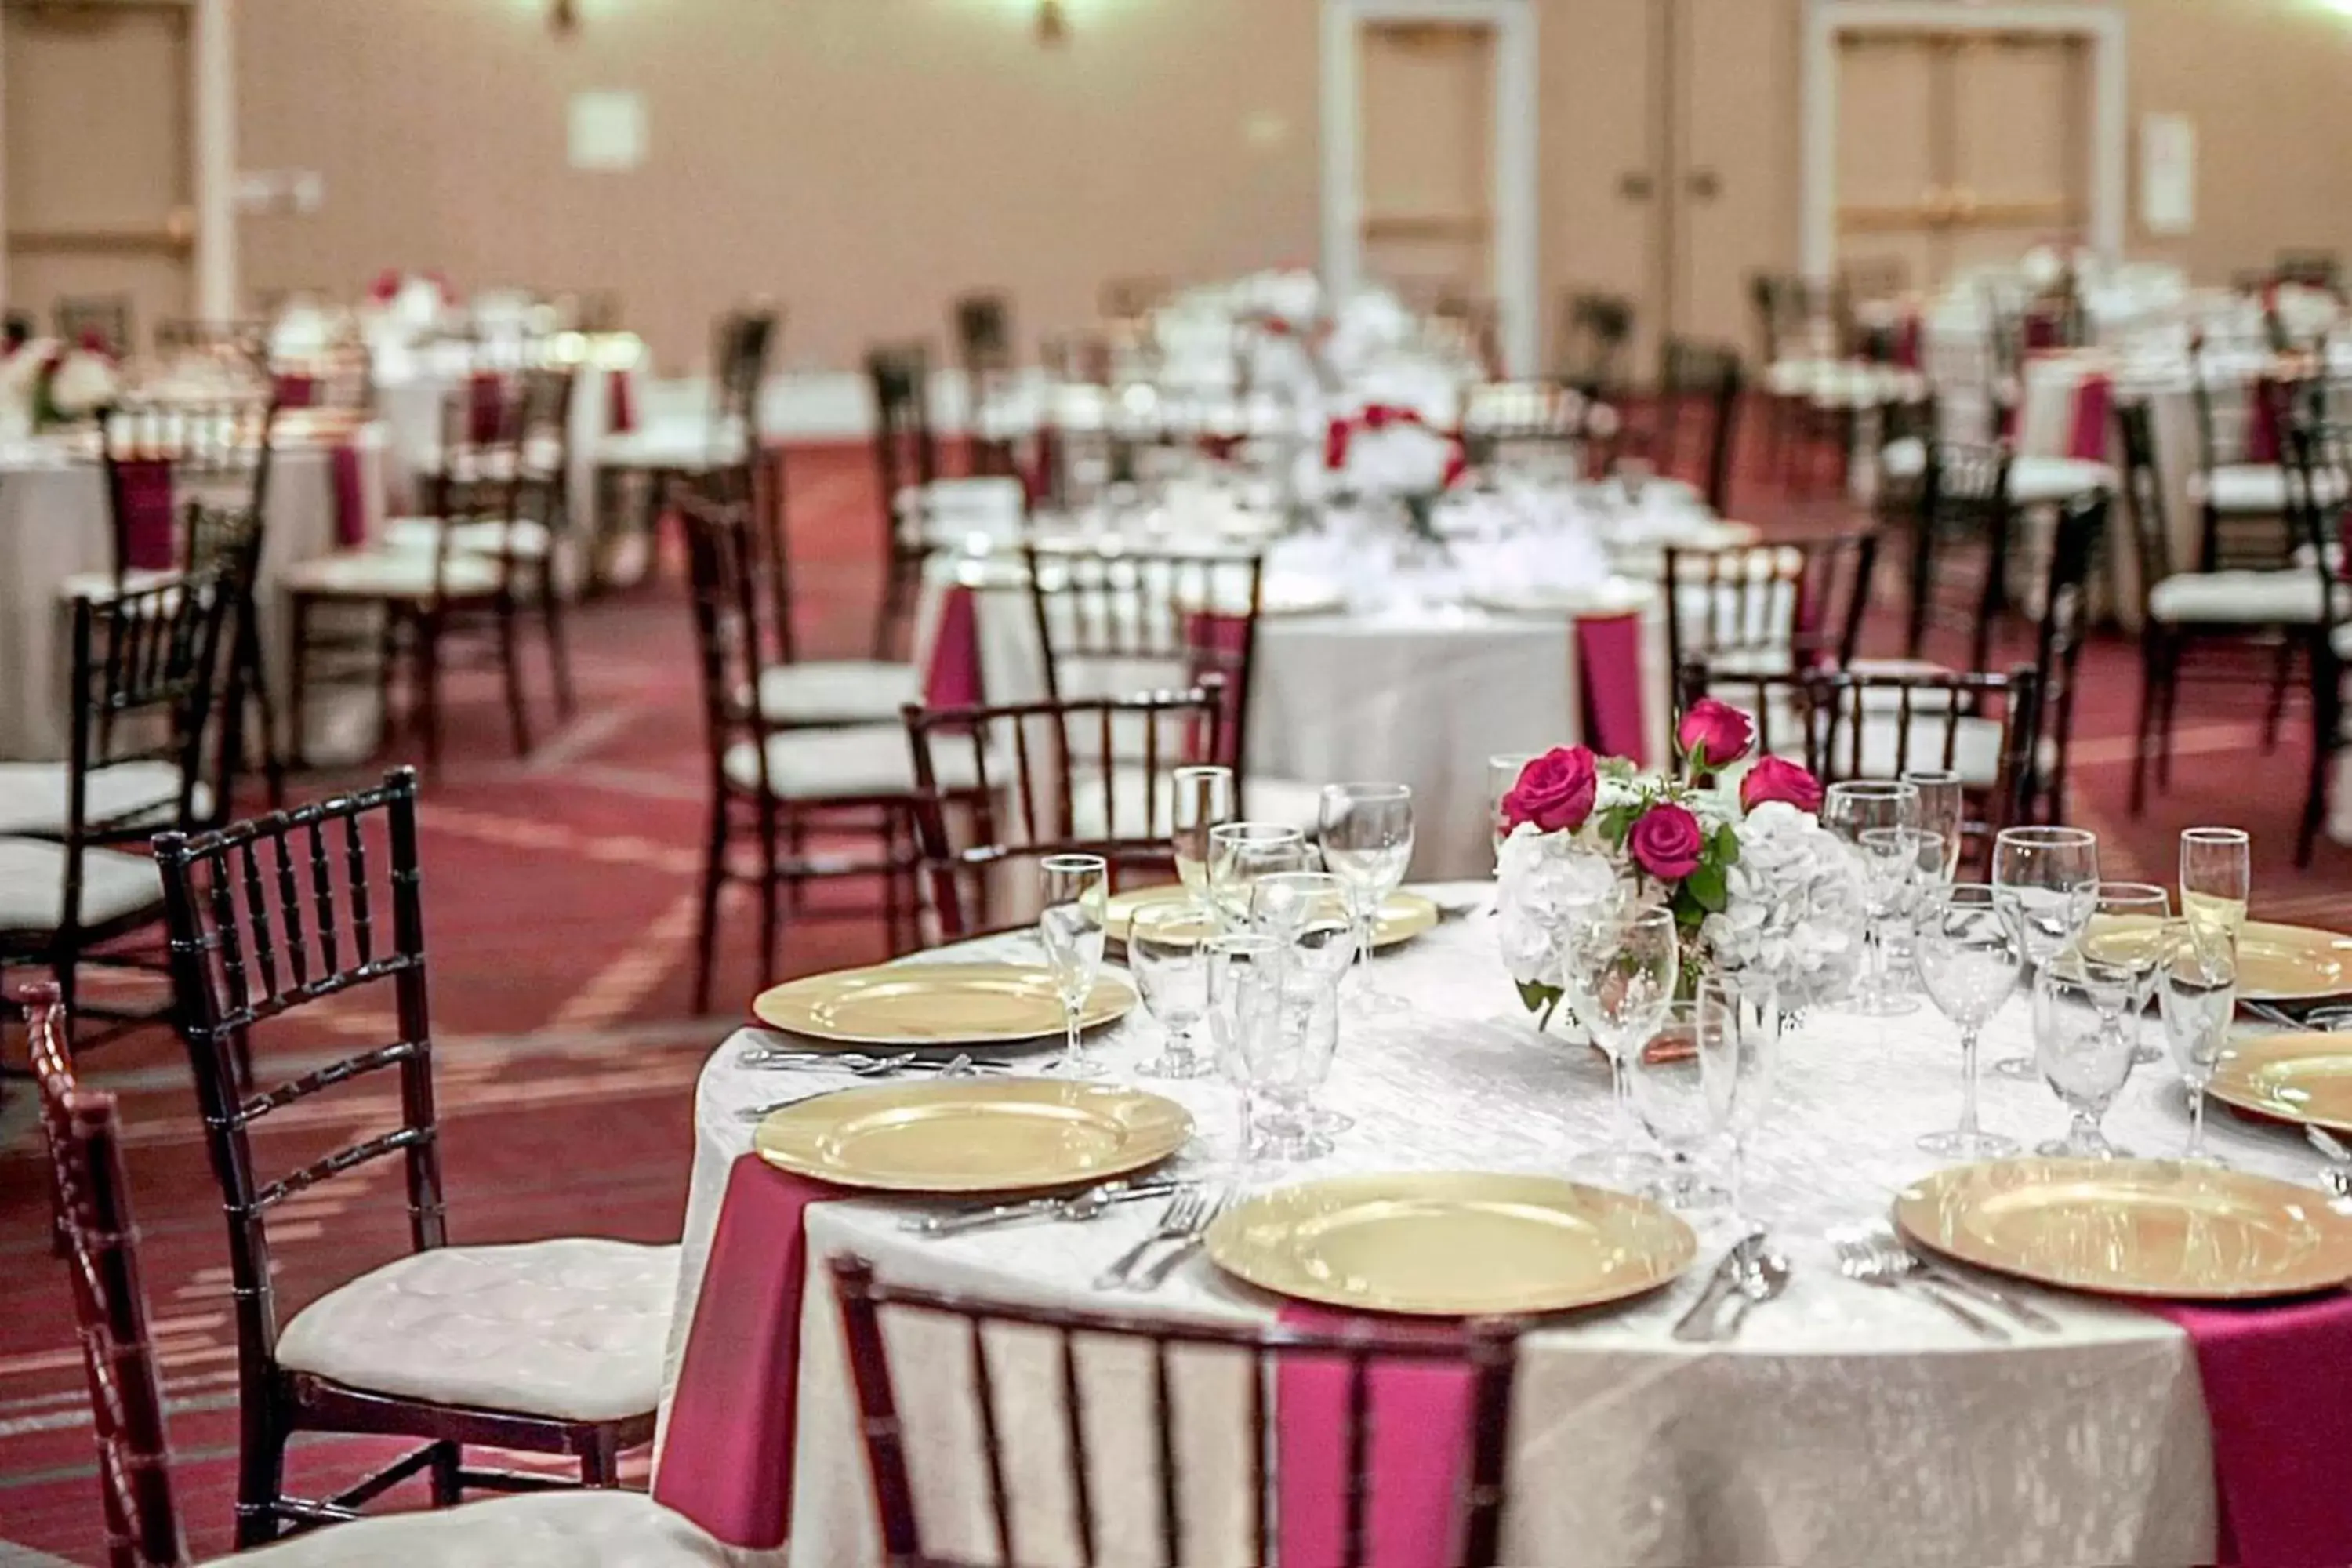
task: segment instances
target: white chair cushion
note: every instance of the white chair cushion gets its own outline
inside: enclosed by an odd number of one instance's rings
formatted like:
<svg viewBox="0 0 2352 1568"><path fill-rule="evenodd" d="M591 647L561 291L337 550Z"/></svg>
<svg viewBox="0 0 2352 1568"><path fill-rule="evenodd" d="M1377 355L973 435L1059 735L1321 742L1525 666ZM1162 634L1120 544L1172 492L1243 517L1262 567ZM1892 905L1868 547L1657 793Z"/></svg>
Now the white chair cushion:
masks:
<svg viewBox="0 0 2352 1568"><path fill-rule="evenodd" d="M2352 661L2352 623L2347 623L2337 626L2331 635L2332 645L2338 658Z"/></svg>
<svg viewBox="0 0 2352 1568"><path fill-rule="evenodd" d="M2281 465L2219 465L2209 472L2190 476L2187 490L2192 501L2201 505L2210 502L2215 511L2227 515L2272 516L2285 512L2288 502L2288 478ZM2332 504L2345 500L2347 488L2344 476L2332 470L2321 470L2314 475L2314 487L2322 501Z"/></svg>
<svg viewBox="0 0 2352 1568"><path fill-rule="evenodd" d="M943 546L961 546L976 534L993 543L1017 543L1025 527L1027 509L1026 493L1019 479L1008 476L936 480L928 485L903 487L892 500L901 531Z"/></svg>
<svg viewBox="0 0 2352 1568"><path fill-rule="evenodd" d="M1842 724L1836 732L1832 763L1840 776L1858 778L1891 778L1896 776L1897 751L1903 735L1895 716L1872 713L1864 720L1859 767L1854 766L1852 731ZM1963 717L1948 721L1956 736L1951 765L1969 788L1988 788L1999 781L2003 726L1992 719ZM1903 765L1915 768L1941 767L1948 721L1938 715L1915 718L1910 724L1909 745ZM1801 727L1773 731L1774 740L1801 736ZM1801 762L1802 754L1784 744L1775 749Z"/></svg>
<svg viewBox="0 0 2352 1568"><path fill-rule="evenodd" d="M37 934L56 931L62 921L67 851L58 843L29 838L0 838L0 932ZM86 928L99 926L162 904L161 880L152 861L145 857L94 848L83 851L79 923Z"/></svg>
<svg viewBox="0 0 2352 1568"><path fill-rule="evenodd" d="M357 552L332 554L297 563L279 574L278 583L289 591L309 595L425 601L435 595L436 559L433 552L388 548ZM498 564L488 557L455 552L439 563L441 592L450 597L485 597L497 592L501 574Z"/></svg>
<svg viewBox="0 0 2352 1568"><path fill-rule="evenodd" d="M909 742L901 725L876 725L837 730L802 730L768 738L769 785L779 799L799 801L884 797L910 794L915 784ZM953 791L971 787L975 782L970 742L953 741L934 747L941 787ZM723 760L724 776L737 788L757 794L761 786L758 753L751 742L741 742L730 748Z"/></svg>
<svg viewBox="0 0 2352 1568"><path fill-rule="evenodd" d="M1925 472L1927 450L1923 439L1907 436L1887 443L1880 450L1881 473L1890 478L1910 479L1921 478Z"/></svg>
<svg viewBox="0 0 2352 1568"><path fill-rule="evenodd" d="M85 816L89 821L137 826L130 814L143 808L159 826L167 825L178 809L180 770L163 761L141 761L96 769L88 777ZM63 763L0 763L0 835L62 836L68 828L70 767ZM193 791L193 806L198 816L210 813L210 791L200 781Z"/></svg>
<svg viewBox="0 0 2352 1568"><path fill-rule="evenodd" d="M706 419L697 416L653 421L629 432L609 434L597 442L596 461L603 467L634 469L695 471L742 462L745 442L740 430L714 431Z"/></svg>
<svg viewBox="0 0 2352 1568"><path fill-rule="evenodd" d="M110 603L117 595L116 582L112 572L100 571L71 574L61 582L58 591L59 598L69 602L80 598ZM171 582L178 574L169 572L142 569L126 572L122 583L123 591L132 593L146 591Z"/></svg>
<svg viewBox="0 0 2352 1568"><path fill-rule="evenodd" d="M903 704L922 700L922 684L917 668L909 664L855 660L830 660L792 664L764 670L758 680L759 710L772 723L814 724L897 721Z"/></svg>
<svg viewBox="0 0 2352 1568"><path fill-rule="evenodd" d="M520 519L509 523L492 519L468 519L452 521L432 517L416 516L388 519L382 536L387 549L430 554L438 548L439 535L446 530L455 551L494 556L503 553L521 560L543 560L551 547L551 536L546 525L533 519Z"/></svg>
<svg viewBox="0 0 2352 1568"><path fill-rule="evenodd" d="M1152 783L1151 816L1145 817L1146 771L1139 764L1118 766L1112 772L1108 823L1099 771L1087 768L1072 811L1076 836L1083 840L1110 837L1113 826L1124 837L1140 836L1148 823L1166 828L1173 825L1172 778L1165 768ZM1271 821L1296 827L1311 839L1319 832L1320 786L1295 781L1254 776L1245 781L1243 814L1247 820Z"/></svg>
<svg viewBox="0 0 2352 1568"><path fill-rule="evenodd" d="M575 1420L612 1420L649 1413L658 1402L664 1350L677 1279L677 1249L582 1237L507 1246L443 1247L399 1258L335 1289L297 1313L279 1337L281 1364L355 1388L415 1399Z"/></svg>
<svg viewBox="0 0 2352 1568"><path fill-rule="evenodd" d="M276 1568L657 1568L668 1564L732 1564L749 1560L749 1554L726 1547L685 1518L638 1492L598 1489L528 1494L481 1500L457 1508L373 1518L340 1524L218 1562Z"/></svg>
<svg viewBox="0 0 2352 1568"><path fill-rule="evenodd" d="M2061 502L2095 491L2115 488L2115 471L2105 464L2071 458L2027 456L2014 458L2010 471L2009 494L2013 504L2036 505Z"/></svg>
<svg viewBox="0 0 2352 1568"><path fill-rule="evenodd" d="M2313 624L2320 617L2322 598L2316 572L2307 570L2243 571L2176 574L2157 584L2148 595L2148 614L2163 623L2257 626Z"/></svg>

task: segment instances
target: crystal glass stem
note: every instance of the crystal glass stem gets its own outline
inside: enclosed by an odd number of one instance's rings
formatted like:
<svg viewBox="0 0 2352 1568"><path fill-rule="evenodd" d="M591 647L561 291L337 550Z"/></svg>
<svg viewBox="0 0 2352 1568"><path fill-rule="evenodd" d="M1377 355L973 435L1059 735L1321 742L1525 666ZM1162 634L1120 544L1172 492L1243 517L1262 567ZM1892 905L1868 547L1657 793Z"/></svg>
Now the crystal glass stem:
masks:
<svg viewBox="0 0 2352 1568"><path fill-rule="evenodd" d="M1961 1040L1964 1079L1964 1099L1959 1131L1965 1137L1973 1138L1979 1134L1978 1053L1979 1046L1979 1028L1971 1027L1963 1030Z"/></svg>

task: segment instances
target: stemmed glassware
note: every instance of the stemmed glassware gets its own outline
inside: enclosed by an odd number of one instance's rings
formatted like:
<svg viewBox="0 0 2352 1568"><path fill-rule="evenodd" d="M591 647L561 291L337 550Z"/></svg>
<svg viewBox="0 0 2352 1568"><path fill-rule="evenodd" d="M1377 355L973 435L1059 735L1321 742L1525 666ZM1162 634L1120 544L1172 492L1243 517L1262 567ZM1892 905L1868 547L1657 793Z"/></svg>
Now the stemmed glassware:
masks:
<svg viewBox="0 0 2352 1568"><path fill-rule="evenodd" d="M1314 851L1299 829L1281 824L1243 821L1219 825L1209 830L1208 885L1212 905L1225 931L1243 931L1248 923L1253 886L1260 877L1314 868Z"/></svg>
<svg viewBox="0 0 2352 1568"><path fill-rule="evenodd" d="M2234 940L2244 921L2251 891L2251 841L2248 833L2235 828L2208 826L2185 829L2180 836L2179 852L2181 917L2200 925L2220 928Z"/></svg>
<svg viewBox="0 0 2352 1568"><path fill-rule="evenodd" d="M1491 836L1498 871L1501 848L1509 833L1504 816L1503 801L1515 788L1527 765L1538 758L1542 753L1496 753L1489 757L1486 768L1486 800Z"/></svg>
<svg viewBox="0 0 2352 1568"><path fill-rule="evenodd" d="M2152 1002L2171 908L2168 890L2155 884L2103 880L2096 885L2096 908L2077 946L2085 958L2130 969L2135 978L2134 1003L2126 1029L2135 1041L2133 1059L2137 1066L2152 1065L2164 1059L2163 1049L2144 1040L2139 1018Z"/></svg>
<svg viewBox="0 0 2352 1568"><path fill-rule="evenodd" d="M2181 1158L2188 1162L2222 1166L2227 1163L2208 1153L2205 1145L2205 1093L2224 1052L2236 1001L2237 966L2234 933L2195 919L2185 919L2169 924L2158 979L2158 996L2168 1046L2189 1095L2191 1124L2189 1142Z"/></svg>
<svg viewBox="0 0 2352 1568"><path fill-rule="evenodd" d="M1316 1159L1331 1151L1330 1138L1315 1125L1314 1092L1328 1074L1338 1040L1338 979L1345 971L1350 928L1343 910L1336 906L1328 923L1314 922L1331 942L1318 949L1302 926L1299 939L1287 939L1255 931L1228 936L1217 942L1216 1003L1211 1017L1231 1072L1243 1095L1243 1153L1244 1162L1259 1157L1283 1161Z"/></svg>
<svg viewBox="0 0 2352 1568"><path fill-rule="evenodd" d="M2096 910L2098 876L2097 836L2085 829L2036 825L2001 829L1995 840L1992 881L2000 909L2015 931L2027 966L2037 970L2076 943ZM2034 1056L2025 1053L1996 1062L1994 1071L2003 1077L2030 1080L2040 1074Z"/></svg>
<svg viewBox="0 0 2352 1568"><path fill-rule="evenodd" d="M1329 872L1276 873L1260 878L1252 890L1251 930L1282 943L1285 961L1307 973L1316 986L1338 988L1356 957L1359 930L1350 889L1342 879ZM1311 1103L1299 1107L1298 1117L1309 1132L1327 1139L1354 1125L1350 1117Z"/></svg>
<svg viewBox="0 0 2352 1568"><path fill-rule="evenodd" d="M1572 919L1563 943L1562 971L1569 1005L1612 1062L1616 1124L1611 1142L1586 1161L1604 1179L1621 1186L1648 1179L1654 1172L1655 1162L1639 1148L1628 1072L1633 1056L1651 1042L1666 1018L1677 987L1680 960L1677 928L1672 910L1663 908L1621 910L1602 907Z"/></svg>
<svg viewBox="0 0 2352 1568"><path fill-rule="evenodd" d="M1319 816L1321 850L1325 867L1347 885L1356 921L1356 948L1360 977L1354 999L1358 1009L1368 1014L1403 1011L1404 1002L1378 989L1372 981L1370 964L1379 910L1404 882L1414 847L1413 792L1406 785L1389 784L1334 784L1321 791Z"/></svg>
<svg viewBox="0 0 2352 1568"><path fill-rule="evenodd" d="M1044 894L1038 931L1064 1011L1066 1030L1065 1053L1045 1071L1059 1076L1080 1078L1101 1076L1102 1066L1084 1054L1080 1023L1102 962L1109 876L1108 864L1102 856L1058 853L1041 861Z"/></svg>
<svg viewBox="0 0 2352 1568"><path fill-rule="evenodd" d="M1954 880L1964 843L1965 810L1964 782L1959 772L1947 769L1915 768L1903 771L1899 781L1912 785L1918 794L1918 827L1924 832L1941 836L1941 862L1934 879L1948 885Z"/></svg>
<svg viewBox="0 0 2352 1568"><path fill-rule="evenodd" d="M1236 784L1232 768L1219 765L1192 765L1176 768L1171 774L1171 847L1179 878L1194 905L1206 913L1211 908L1208 871L1211 830L1234 819L1237 809Z"/></svg>
<svg viewBox="0 0 2352 1568"><path fill-rule="evenodd" d="M1931 891L1921 900L1917 921L1916 963L1922 985L1931 1002L1961 1032L1964 1090L1961 1120L1955 1130L1928 1133L1918 1140L1918 1147L1930 1153L1966 1160L1995 1158L2016 1152L2016 1141L1982 1131L1979 1121L1977 1059L1980 1031L2017 987L2021 964L2021 940L1997 903L1995 889L1982 884L1958 883L1948 889Z"/></svg>
<svg viewBox="0 0 2352 1568"><path fill-rule="evenodd" d="M1732 1219L1746 1229L1746 1160L1749 1137L1760 1125L1771 1095L1779 1043L1778 998L1769 988L1759 994L1714 975L1704 975L1698 984L1697 1043L1702 1074L1709 1099L1725 1109L1718 1112L1729 1142L1728 1195Z"/></svg>
<svg viewBox="0 0 2352 1568"><path fill-rule="evenodd" d="M1862 843L1864 834L1885 829L1919 829L1919 793L1915 785L1898 781L1848 781L1831 784L1824 797L1820 821L1869 860ZM1916 1003L1890 990L1884 926L1888 910L1878 907L1878 894L1869 893L1872 918L1865 931L1865 964L1851 1009L1867 1017L1898 1016L1916 1010ZM1916 840L1906 852L1916 856ZM1906 883L1911 872L1906 868L1903 875Z"/></svg>
<svg viewBox="0 0 2352 1568"><path fill-rule="evenodd" d="M2032 1016L2037 1060L2043 1079L2073 1114L2068 1136L2039 1146L2040 1154L2080 1158L2116 1158L2126 1153L2107 1142L2100 1129L2101 1120L2127 1080L2133 1065L2133 1032L2125 1026L2139 994L2137 976L2126 966L2104 963L2074 952L2040 969L2033 985Z"/></svg>
<svg viewBox="0 0 2352 1568"><path fill-rule="evenodd" d="M1169 1037L1160 1055L1139 1069L1144 1077L1187 1080L1209 1076L1215 1070L1214 1062L1193 1047L1193 1032L1210 1012L1214 927L1202 910L1183 903L1144 903L1134 910L1126 944L1128 967L1136 981L1143 1004Z"/></svg>
<svg viewBox="0 0 2352 1568"><path fill-rule="evenodd" d="M1864 904L1871 929L1877 935L1871 946L1881 966L1874 994L1865 996L1857 1009L1868 1016L1895 1016L1917 1011L1918 1002L1885 966L1897 944L1890 938L1894 927L1908 928L1916 898L1923 885L1938 886L1933 879L1943 860L1943 836L1910 827L1864 828L1856 841L1864 874Z"/></svg>
<svg viewBox="0 0 2352 1568"><path fill-rule="evenodd" d="M1729 1193L1701 1179L1693 1158L1727 1131L1733 1104L1708 1065L1722 1058L1721 1042L1737 1027L1729 1000L1719 988L1703 984L1696 997L1671 1002L1661 1032L1629 1054L1631 1100L1641 1122L1666 1155L1666 1170L1643 1194L1683 1210L1717 1207L1729 1200Z"/></svg>

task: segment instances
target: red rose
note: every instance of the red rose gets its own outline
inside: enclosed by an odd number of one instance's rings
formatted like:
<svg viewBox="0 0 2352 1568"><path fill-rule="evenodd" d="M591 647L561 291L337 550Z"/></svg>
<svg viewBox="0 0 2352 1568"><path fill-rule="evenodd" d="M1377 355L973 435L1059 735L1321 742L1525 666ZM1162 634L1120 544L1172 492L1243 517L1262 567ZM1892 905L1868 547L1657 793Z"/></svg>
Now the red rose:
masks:
<svg viewBox="0 0 2352 1568"><path fill-rule="evenodd" d="M402 276L398 270L388 268L378 273L370 289L370 297L373 301L382 304L390 303L398 294L402 286Z"/></svg>
<svg viewBox="0 0 2352 1568"><path fill-rule="evenodd" d="M1512 828L1528 822L1545 832L1576 831L1591 813L1597 791L1597 769L1593 754L1587 747L1556 748L1528 763L1501 805L1506 821Z"/></svg>
<svg viewBox="0 0 2352 1568"><path fill-rule="evenodd" d="M1820 781L1804 767L1781 758L1769 756L1759 759L1748 772L1739 784L1742 809L1751 811L1766 802L1783 802L1807 813L1817 812L1824 795Z"/></svg>
<svg viewBox="0 0 2352 1568"><path fill-rule="evenodd" d="M1671 803L1654 806L1634 823L1627 840L1629 852L1642 869L1661 881L1678 881L1696 871L1701 862L1706 837L1695 816L1684 807Z"/></svg>
<svg viewBox="0 0 2352 1568"><path fill-rule="evenodd" d="M1676 734L1677 745L1695 771L1707 773L1727 767L1744 757L1754 742L1754 724L1748 714L1717 699L1706 698L1693 704L1684 714Z"/></svg>

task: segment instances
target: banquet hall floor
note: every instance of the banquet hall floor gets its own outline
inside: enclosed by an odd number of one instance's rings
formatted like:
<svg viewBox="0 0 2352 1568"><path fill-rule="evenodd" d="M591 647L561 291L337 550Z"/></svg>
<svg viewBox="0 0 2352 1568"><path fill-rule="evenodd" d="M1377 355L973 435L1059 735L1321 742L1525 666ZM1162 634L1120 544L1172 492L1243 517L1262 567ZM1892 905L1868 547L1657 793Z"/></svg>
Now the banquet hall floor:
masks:
<svg viewBox="0 0 2352 1568"><path fill-rule="evenodd" d="M673 562L657 583L587 605L572 624L581 715L515 760L493 683L464 676L454 685L445 767L425 790L421 826L452 1239L490 1243L589 1229L649 1241L675 1237L688 1183L692 1084L725 1022L690 1016L694 883L707 795L699 706L686 598ZM2326 844L2309 872L2290 865L2304 756L2294 728L2275 756L2259 752L2259 697L2192 686L2183 695L2173 789L2136 823L2124 810L2138 683L2136 647L2112 639L2088 648L2076 714L2072 817L2101 832L2105 873L2168 881L2177 830L2198 821L2237 822L2256 836L2255 914L2341 925L2352 912L2352 849ZM225 1550L235 1465L236 1356L220 1217L177 1043L149 1029L92 1054L88 1076L122 1094L148 1284L171 1400L181 1498L198 1558ZM21 1084L0 1105L0 1563L12 1543L95 1563L102 1546L84 1394L61 1267L48 1257L39 1142ZM791 514L802 647L810 656L862 653L881 575L871 467L862 448L803 448L792 459ZM396 1249L404 1226L395 1173L386 1166L330 1186L276 1230L282 1312ZM786 939L786 973L808 973L883 955L866 889L821 889ZM265 1161L292 1164L350 1137L389 1105L389 1085L303 1109L320 1112L257 1140ZM1851 509L1832 496L1792 496L1747 475L1734 513L1780 531L1849 521ZM329 1006L304 1016L308 1030L261 1042L265 1057L297 1069L363 1036L370 1018ZM291 1478L298 1489L357 1469L352 1443L298 1444ZM748 941L721 952L719 994L743 997L755 978ZM1893 616L1881 610L1872 630L1880 652ZM317 794L363 773L307 781Z"/></svg>

